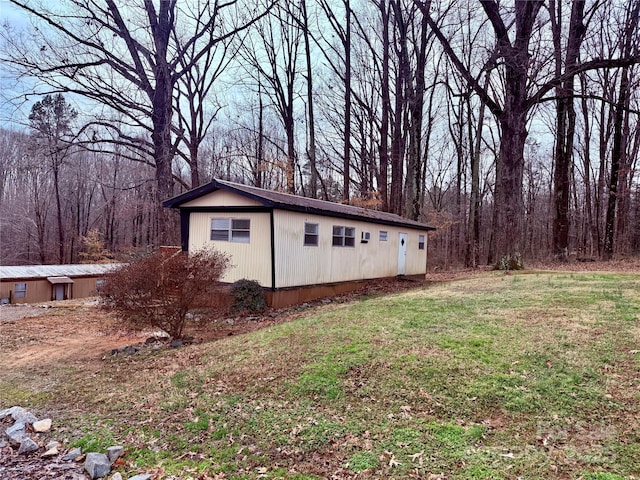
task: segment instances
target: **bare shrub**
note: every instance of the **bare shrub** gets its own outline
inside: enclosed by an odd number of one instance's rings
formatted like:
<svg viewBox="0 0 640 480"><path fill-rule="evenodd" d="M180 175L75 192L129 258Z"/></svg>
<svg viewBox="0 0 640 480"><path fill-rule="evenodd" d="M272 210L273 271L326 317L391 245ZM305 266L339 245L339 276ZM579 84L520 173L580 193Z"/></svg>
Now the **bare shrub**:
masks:
<svg viewBox="0 0 640 480"><path fill-rule="evenodd" d="M120 318L133 328L155 327L169 334L171 338L181 338L185 326L187 313L195 306L205 304L208 297L216 292L221 277L230 266L229 257L221 252L203 249L193 253L160 251L146 257L134 261L109 274L100 293L105 306L114 310Z"/></svg>

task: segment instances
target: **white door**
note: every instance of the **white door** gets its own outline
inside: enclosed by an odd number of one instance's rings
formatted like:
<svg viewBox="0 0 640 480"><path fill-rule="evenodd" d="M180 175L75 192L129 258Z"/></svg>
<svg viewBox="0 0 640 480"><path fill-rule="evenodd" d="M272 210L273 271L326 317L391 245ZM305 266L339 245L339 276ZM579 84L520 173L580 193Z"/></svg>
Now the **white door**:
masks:
<svg viewBox="0 0 640 480"><path fill-rule="evenodd" d="M398 254L398 275L404 275L406 271L406 264L407 242L407 233L399 233Z"/></svg>
<svg viewBox="0 0 640 480"><path fill-rule="evenodd" d="M58 284L54 285L54 299L58 301L60 300L64 300L65 295L65 284Z"/></svg>

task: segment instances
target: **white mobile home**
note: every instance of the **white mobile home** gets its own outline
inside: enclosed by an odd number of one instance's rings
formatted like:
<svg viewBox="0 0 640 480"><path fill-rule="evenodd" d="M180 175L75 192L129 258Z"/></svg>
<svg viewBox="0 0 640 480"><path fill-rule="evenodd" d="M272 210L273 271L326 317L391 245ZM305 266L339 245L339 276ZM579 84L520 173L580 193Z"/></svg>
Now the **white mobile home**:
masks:
<svg viewBox="0 0 640 480"><path fill-rule="evenodd" d="M168 200L164 203L164 207L179 208L181 216L182 251L193 251L210 246L231 256L232 267L221 280L231 282L244 278L258 281L266 290L268 301L277 307L354 289L354 282L384 277L424 275L426 271L427 247L427 232L434 228L389 213L275 192L221 180L215 180L210 183Z"/></svg>

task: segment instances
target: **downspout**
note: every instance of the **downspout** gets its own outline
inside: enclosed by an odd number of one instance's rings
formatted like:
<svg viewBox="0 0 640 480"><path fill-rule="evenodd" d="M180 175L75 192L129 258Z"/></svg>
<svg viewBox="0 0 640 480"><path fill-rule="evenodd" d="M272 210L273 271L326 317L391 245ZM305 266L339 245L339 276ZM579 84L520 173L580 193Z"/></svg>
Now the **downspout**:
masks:
<svg viewBox="0 0 640 480"><path fill-rule="evenodd" d="M188 252L189 238L189 231L190 211L180 208L181 234L181 247L183 252Z"/></svg>
<svg viewBox="0 0 640 480"><path fill-rule="evenodd" d="M276 282L275 259L275 240L274 217L274 210L272 207L269 211L270 217L270 238L271 246L270 244L271 254L271 291L275 291L276 287Z"/></svg>

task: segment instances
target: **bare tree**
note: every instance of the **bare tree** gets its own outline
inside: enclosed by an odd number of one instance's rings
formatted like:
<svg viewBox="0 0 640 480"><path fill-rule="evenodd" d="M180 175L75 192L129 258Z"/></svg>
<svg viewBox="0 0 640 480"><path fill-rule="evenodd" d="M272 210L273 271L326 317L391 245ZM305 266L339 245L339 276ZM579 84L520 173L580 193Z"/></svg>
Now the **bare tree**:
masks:
<svg viewBox="0 0 640 480"><path fill-rule="evenodd" d="M29 116L30 125L32 129L36 152L44 157L44 163L47 164L52 175L56 208L58 243L58 263L65 263L65 230L63 219L60 185L61 179L61 169L65 160L68 156L72 145L70 140L72 136L71 124L77 115L76 111L69 105L61 94L45 96L43 100L35 103Z"/></svg>
<svg viewBox="0 0 640 480"><path fill-rule="evenodd" d="M431 17L430 2L425 3L416 1L447 55L474 91L498 120L501 135L500 148L496 166L496 176L494 196L494 213L493 230L495 234L495 247L497 258L510 257L523 251L524 209L522 190L524 162L524 152L527 136L527 120L532 108L542 100L546 94L569 78L583 71L599 68L610 68L637 62L635 58L610 59L597 58L577 64L572 68L568 68L560 75L552 75L539 82L537 88L532 88L533 77L544 72L544 68L531 60L531 43L542 24L536 20L544 2L540 0L524 1L515 1L512 6L506 7L494 0L482 0L481 6L491 26L497 49L495 58L489 58L489 64L501 59L502 94L499 98L481 86L476 75L471 73L471 66L464 63L456 53L450 41Z"/></svg>
<svg viewBox="0 0 640 480"><path fill-rule="evenodd" d="M112 142L125 144L141 153L155 167L156 195L158 210L158 241L165 244L172 236L168 214L160 203L174 193L172 163L178 144L172 133L174 104L173 99L177 83L196 68L214 45L245 29L265 12L258 12L240 26L218 24L220 11L238 8L237 1L216 2L211 6L204 2L200 10L192 12L186 7L179 7L176 0L164 0L156 4L151 0L139 0L121 7L113 0L69 0L64 3L51 4L47 2L10 0L39 23L27 40L6 29L3 33L2 59L19 74L35 77L50 87L49 92L67 92L77 94L119 113L128 120L130 128L143 130L150 137L144 138L119 129L107 118L94 122L117 132ZM190 31L186 35L180 28Z"/></svg>
<svg viewBox="0 0 640 480"><path fill-rule="evenodd" d="M286 144L285 151L286 160L282 164L286 174L286 190L290 193L296 192L295 176L298 165L298 158L296 146L296 111L295 104L300 96L298 92L300 73L299 69L300 53L303 34L300 23L293 20L292 13L288 6L278 5L273 9L272 13L256 24L252 30L252 34L242 46L240 51L243 59L245 72L259 88L260 92L264 90L276 112L284 130Z"/></svg>
<svg viewBox="0 0 640 480"><path fill-rule="evenodd" d="M616 214L616 209L618 204L620 168L623 163L626 152L626 144L628 140L628 132L623 131L628 125L628 112L630 93L630 66L625 64L622 68L617 101L615 105L614 119L613 148L611 154L611 163L609 189L609 196L607 205L604 244L604 259L611 259L614 252L614 241ZM634 48L635 38L639 23L640 13L640 1L629 2L625 15L622 39L622 52L624 56L631 56Z"/></svg>
<svg viewBox="0 0 640 480"><path fill-rule="evenodd" d="M570 73L556 88L556 131L554 175L554 206L553 243L554 253L557 258L566 261L568 257L569 245L569 204L570 176L572 171L574 138L576 122L576 115L574 107L574 75ZM566 45L562 43L563 25L563 1L551 0L549 8L555 55L555 76L560 77L565 72L573 72L578 63L581 44L587 29L585 23L585 0L577 0L572 2Z"/></svg>

